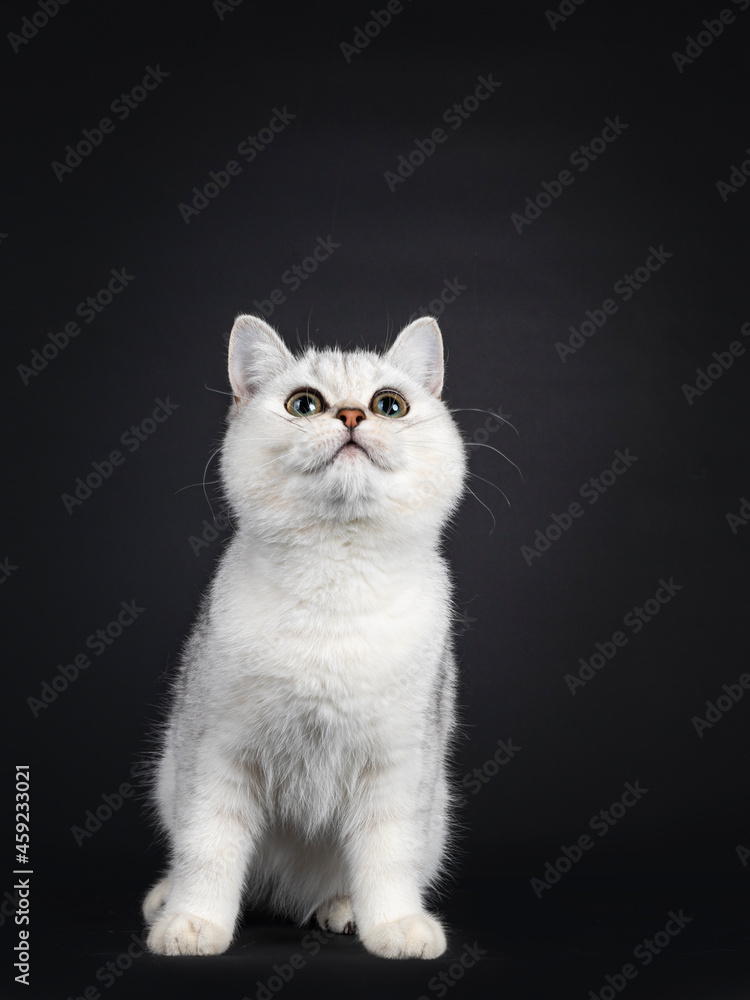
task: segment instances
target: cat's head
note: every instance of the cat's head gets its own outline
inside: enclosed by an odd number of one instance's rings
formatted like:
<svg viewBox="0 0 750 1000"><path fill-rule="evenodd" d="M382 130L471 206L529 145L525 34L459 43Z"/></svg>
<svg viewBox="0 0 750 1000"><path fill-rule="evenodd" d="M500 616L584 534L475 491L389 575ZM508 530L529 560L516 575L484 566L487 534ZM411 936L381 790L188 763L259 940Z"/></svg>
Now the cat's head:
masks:
<svg viewBox="0 0 750 1000"><path fill-rule="evenodd" d="M465 448L457 426L440 397L443 381L442 337L435 319L423 317L406 326L386 353L309 348L295 357L265 320L241 314L234 323L229 345L229 376L234 397L222 450L221 467L226 493L240 527L247 526L267 535L308 532L316 526L370 522L394 533L438 532L455 508L462 491L466 465Z"/></svg>

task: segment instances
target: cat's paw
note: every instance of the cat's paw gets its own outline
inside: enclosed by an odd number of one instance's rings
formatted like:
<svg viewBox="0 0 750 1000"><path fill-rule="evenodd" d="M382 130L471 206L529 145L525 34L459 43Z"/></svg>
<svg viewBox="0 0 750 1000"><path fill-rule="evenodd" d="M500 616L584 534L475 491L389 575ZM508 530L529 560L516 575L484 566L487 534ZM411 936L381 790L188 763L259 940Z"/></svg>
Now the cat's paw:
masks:
<svg viewBox="0 0 750 1000"><path fill-rule="evenodd" d="M316 914L316 919L320 927L335 933L352 934L356 933L356 925L351 903L350 897L335 897L318 907Z"/></svg>
<svg viewBox="0 0 750 1000"><path fill-rule="evenodd" d="M157 920L148 934L147 945L152 952L164 955L213 955L222 953L228 948L232 937L231 931L197 916L183 913L172 913L164 916Z"/></svg>
<svg viewBox="0 0 750 1000"><path fill-rule="evenodd" d="M426 913L418 913L375 926L361 937L362 942L367 950L375 955L386 958L412 958L433 959L443 954L447 947L446 937L443 928L435 918Z"/></svg>
<svg viewBox="0 0 750 1000"><path fill-rule="evenodd" d="M142 911L144 918L148 924L153 923L164 904L167 898L171 884L169 878L164 878L149 891L144 899L142 906Z"/></svg>

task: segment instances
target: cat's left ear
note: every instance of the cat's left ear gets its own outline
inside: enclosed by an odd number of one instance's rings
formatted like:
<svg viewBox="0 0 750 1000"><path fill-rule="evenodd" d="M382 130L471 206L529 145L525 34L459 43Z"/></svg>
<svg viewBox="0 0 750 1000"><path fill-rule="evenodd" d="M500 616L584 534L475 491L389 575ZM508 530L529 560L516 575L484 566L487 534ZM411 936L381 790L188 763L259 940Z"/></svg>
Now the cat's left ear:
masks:
<svg viewBox="0 0 750 1000"><path fill-rule="evenodd" d="M229 377L236 403L244 402L265 379L280 371L293 361L293 356L275 330L259 317L248 315L238 315L234 323L229 340L228 357Z"/></svg>
<svg viewBox="0 0 750 1000"><path fill-rule="evenodd" d="M402 329L386 356L391 362L417 379L435 396L439 398L442 390L444 374L442 337L436 320L430 316L419 318Z"/></svg>

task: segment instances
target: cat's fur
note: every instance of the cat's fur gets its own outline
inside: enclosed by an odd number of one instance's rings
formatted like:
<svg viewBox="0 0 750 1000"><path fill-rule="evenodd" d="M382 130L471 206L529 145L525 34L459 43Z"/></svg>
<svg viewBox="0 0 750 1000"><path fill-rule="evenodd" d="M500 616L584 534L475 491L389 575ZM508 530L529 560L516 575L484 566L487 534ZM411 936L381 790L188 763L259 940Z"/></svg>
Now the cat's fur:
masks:
<svg viewBox="0 0 750 1000"><path fill-rule="evenodd" d="M236 526L185 650L159 754L155 787L156 808L170 844L169 871L144 899L150 950L164 954L217 954L229 947L243 900L269 900L273 908L304 922L316 913L319 924L339 932L356 930L367 951L386 957L437 957L447 946L440 921L424 910L423 896L442 870L447 843L452 799L446 759L455 722L456 671L451 642L453 611L449 573L439 550L441 532L457 505L465 478L465 446L440 393L443 381L442 339L434 319L420 318L403 330L386 354L309 349L295 358L263 319L241 315L235 322L229 346L229 374L234 396L221 455L222 480ZM398 391L410 406L405 416L386 416L369 408L375 394L386 387ZM287 413L286 400L299 389L318 392L327 408L313 416ZM360 423L350 428L342 411L361 411Z"/></svg>

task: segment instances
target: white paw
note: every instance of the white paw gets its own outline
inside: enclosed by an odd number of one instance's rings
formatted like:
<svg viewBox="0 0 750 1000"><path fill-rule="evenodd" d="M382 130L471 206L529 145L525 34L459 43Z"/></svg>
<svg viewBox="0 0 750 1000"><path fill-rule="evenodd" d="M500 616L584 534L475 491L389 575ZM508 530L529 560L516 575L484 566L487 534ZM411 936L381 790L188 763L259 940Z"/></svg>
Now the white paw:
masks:
<svg viewBox="0 0 750 1000"><path fill-rule="evenodd" d="M170 882L169 878L164 878L149 891L143 901L142 908L143 915L147 923L152 923L155 919L165 902L169 892L170 886Z"/></svg>
<svg viewBox="0 0 750 1000"><path fill-rule="evenodd" d="M411 958L434 959L441 955L447 948L446 936L440 923L433 917L425 913L417 913L394 921L383 923L374 927L361 937L362 942L367 950L375 955L386 958Z"/></svg>
<svg viewBox="0 0 750 1000"><path fill-rule="evenodd" d="M211 955L223 953L230 944L232 933L224 928L197 916L181 913L166 915L157 920L148 934L147 945L152 952L164 955Z"/></svg>
<svg viewBox="0 0 750 1000"><path fill-rule="evenodd" d="M316 920L321 928L337 933L351 934L356 933L356 925L350 899L346 897L335 897L318 907L316 914Z"/></svg>

